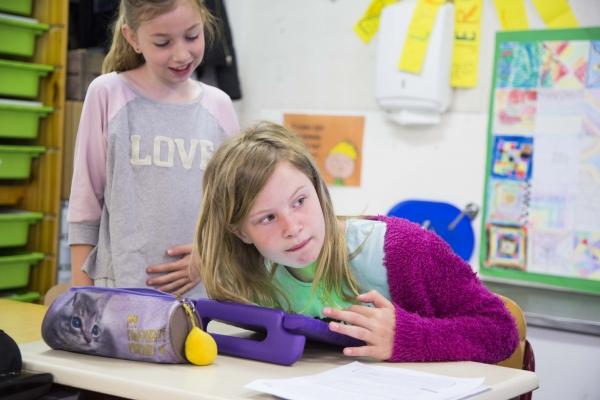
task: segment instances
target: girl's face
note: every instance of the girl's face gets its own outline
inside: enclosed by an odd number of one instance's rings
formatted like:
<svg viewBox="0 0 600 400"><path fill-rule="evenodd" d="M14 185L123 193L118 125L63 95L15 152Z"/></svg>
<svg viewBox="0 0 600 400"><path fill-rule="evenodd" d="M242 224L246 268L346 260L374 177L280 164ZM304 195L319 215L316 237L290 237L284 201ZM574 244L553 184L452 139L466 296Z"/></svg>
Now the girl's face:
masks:
<svg viewBox="0 0 600 400"><path fill-rule="evenodd" d="M200 12L192 1L186 0L179 0L173 10L141 23L137 31L133 32L129 27L125 26L123 32L125 36L133 47L142 53L146 61L146 66L151 74L165 84L171 86L187 81L203 58L205 48L204 33L204 26Z"/></svg>
<svg viewBox="0 0 600 400"><path fill-rule="evenodd" d="M306 175L288 162L281 161L276 167L273 173L259 193L251 210L235 233L243 241L248 244L253 244L266 259L290 267L303 267L315 261L318 257L324 242L325 232L325 221L317 193L312 183Z"/></svg>

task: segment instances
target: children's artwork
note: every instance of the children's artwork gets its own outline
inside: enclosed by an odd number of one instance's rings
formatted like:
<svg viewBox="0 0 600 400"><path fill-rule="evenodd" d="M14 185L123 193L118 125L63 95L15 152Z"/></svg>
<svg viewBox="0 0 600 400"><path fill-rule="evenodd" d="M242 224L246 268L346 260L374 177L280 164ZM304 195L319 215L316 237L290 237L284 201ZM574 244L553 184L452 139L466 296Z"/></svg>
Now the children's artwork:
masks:
<svg viewBox="0 0 600 400"><path fill-rule="evenodd" d="M530 199L528 217L527 223L530 228L542 229L546 229L550 228L555 229L564 229L570 226L567 214L567 210L568 198L563 195L554 195L538 196L534 195Z"/></svg>
<svg viewBox="0 0 600 400"><path fill-rule="evenodd" d="M542 49L540 43L534 42L503 42L499 44L500 48L500 52L497 56L497 79L496 83L498 88L536 88L539 80L540 64L541 60L540 56Z"/></svg>
<svg viewBox="0 0 600 400"><path fill-rule="evenodd" d="M592 232L596 232L600 223L600 188L599 165L590 163L582 163L577 178L576 194L574 195L573 206L573 210L574 228L580 230Z"/></svg>
<svg viewBox="0 0 600 400"><path fill-rule="evenodd" d="M533 90L514 89L496 90L494 130L497 133L522 133L529 134L533 131L536 112L537 95L537 91Z"/></svg>
<svg viewBox="0 0 600 400"><path fill-rule="evenodd" d="M600 87L600 41L591 41L590 53L589 57L588 66L586 87L591 88L596 88Z"/></svg>
<svg viewBox="0 0 600 400"><path fill-rule="evenodd" d="M364 125L364 116L325 115L303 114L286 114L284 116L284 125L301 136L308 147L327 183L331 185L346 186L360 186L362 151L362 144Z"/></svg>
<svg viewBox="0 0 600 400"><path fill-rule="evenodd" d="M540 86L544 88L580 89L584 87L586 78L590 41L575 41L565 40L563 41L551 41L543 42L542 49L542 62L540 76Z"/></svg>
<svg viewBox="0 0 600 400"><path fill-rule="evenodd" d="M526 267L528 272L532 273L545 274L567 277L572 276L573 272L573 252L572 233L566 230L554 230L536 229L529 232L527 239L528 243L527 263Z"/></svg>
<svg viewBox="0 0 600 400"><path fill-rule="evenodd" d="M525 231L523 227L501 226L491 224L488 228L488 234L489 254L487 262L493 265L496 265L523 270L525 267L526 250L525 245Z"/></svg>
<svg viewBox="0 0 600 400"><path fill-rule="evenodd" d="M529 201L529 184L525 182L514 181L510 180L497 180L491 179L488 199L489 209L488 207L489 214L488 218L491 223L498 222L519 225L524 223L527 216L527 205Z"/></svg>
<svg viewBox="0 0 600 400"><path fill-rule="evenodd" d="M589 139L593 141L600 139L600 89L589 89L584 91L583 117L582 132Z"/></svg>
<svg viewBox="0 0 600 400"><path fill-rule="evenodd" d="M537 92L537 98L534 127L533 133L536 138L544 136L555 136L562 135L567 137L576 138L578 134L582 132L582 125L584 105L584 97L585 91L581 90L553 89L539 89Z"/></svg>
<svg viewBox="0 0 600 400"><path fill-rule="evenodd" d="M600 280L600 233L577 232L575 236L574 251L574 267L577 274L582 277L592 279Z"/></svg>
<svg viewBox="0 0 600 400"><path fill-rule="evenodd" d="M496 136L495 139L493 159L492 175L496 177L524 181L529 180L531 173L531 165L533 149L533 139L530 137L506 136Z"/></svg>
<svg viewBox="0 0 600 400"><path fill-rule="evenodd" d="M481 276L546 285L600 294L600 28L581 28L532 31L497 32L489 114L485 193L482 223Z"/></svg>

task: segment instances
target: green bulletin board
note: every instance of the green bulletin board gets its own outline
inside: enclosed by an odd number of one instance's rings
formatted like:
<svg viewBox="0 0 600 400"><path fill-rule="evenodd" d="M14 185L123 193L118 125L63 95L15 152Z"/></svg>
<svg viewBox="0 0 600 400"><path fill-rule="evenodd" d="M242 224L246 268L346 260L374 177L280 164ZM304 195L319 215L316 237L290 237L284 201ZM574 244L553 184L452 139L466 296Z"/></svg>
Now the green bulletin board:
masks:
<svg viewBox="0 0 600 400"><path fill-rule="evenodd" d="M488 123L488 137L480 267L482 277L600 294L600 28L499 32L496 36L494 67Z"/></svg>

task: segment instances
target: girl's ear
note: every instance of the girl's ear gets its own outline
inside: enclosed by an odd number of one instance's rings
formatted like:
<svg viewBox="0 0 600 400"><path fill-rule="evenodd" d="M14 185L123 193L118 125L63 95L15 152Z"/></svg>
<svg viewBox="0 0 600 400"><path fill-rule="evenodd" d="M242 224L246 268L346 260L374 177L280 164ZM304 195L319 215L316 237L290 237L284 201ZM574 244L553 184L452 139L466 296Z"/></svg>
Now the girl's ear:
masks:
<svg viewBox="0 0 600 400"><path fill-rule="evenodd" d="M236 227L231 227L230 229L232 233L245 243L247 244L251 244L253 243L249 236L244 233L240 228Z"/></svg>
<svg viewBox="0 0 600 400"><path fill-rule="evenodd" d="M133 30L126 24L122 26L121 31L123 35L126 40L134 50L137 53L141 53L140 48L139 50L139 45L137 36L134 30Z"/></svg>

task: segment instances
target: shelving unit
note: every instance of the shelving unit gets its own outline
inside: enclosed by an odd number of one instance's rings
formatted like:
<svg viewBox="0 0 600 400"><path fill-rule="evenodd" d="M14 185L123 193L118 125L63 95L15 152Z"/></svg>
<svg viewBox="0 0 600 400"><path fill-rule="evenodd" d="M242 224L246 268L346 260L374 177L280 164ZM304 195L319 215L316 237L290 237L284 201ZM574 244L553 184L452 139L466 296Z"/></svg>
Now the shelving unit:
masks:
<svg viewBox="0 0 600 400"><path fill-rule="evenodd" d="M33 0L33 13L30 17L48 26L48 31L37 37L34 56L25 61L53 66L53 71L40 80L39 94L36 100L46 106L52 107L53 111L41 120L37 140L11 142L15 144L45 147L45 152L32 161L30 179L22 180L0 181L0 206L9 206L24 210L43 213L42 220L30 228L26 251L44 253L44 258L37 267L31 269L27 290L43 294L56 283L60 213L60 203L62 168L65 96L68 28L68 0ZM0 144L7 143L1 139Z"/></svg>

